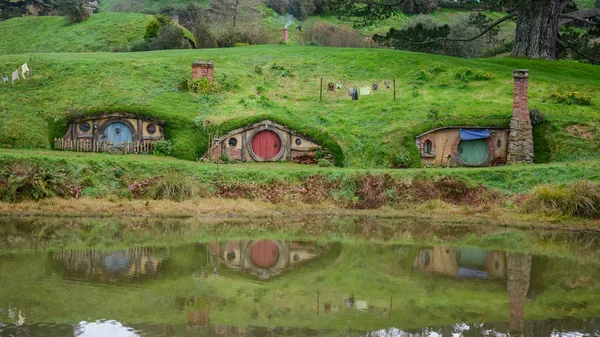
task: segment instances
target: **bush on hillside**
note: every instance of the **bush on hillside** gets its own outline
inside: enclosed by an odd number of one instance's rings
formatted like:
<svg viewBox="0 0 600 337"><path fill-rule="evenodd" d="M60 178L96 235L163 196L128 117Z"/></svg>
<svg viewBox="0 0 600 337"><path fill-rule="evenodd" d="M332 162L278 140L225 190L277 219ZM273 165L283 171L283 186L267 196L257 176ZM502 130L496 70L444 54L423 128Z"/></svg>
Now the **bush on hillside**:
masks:
<svg viewBox="0 0 600 337"><path fill-rule="evenodd" d="M155 200L166 199L174 201L182 201L187 200L199 195L199 189L197 185L189 182L189 178L178 172L172 171L167 174L156 181L147 188L145 196L146 196Z"/></svg>
<svg viewBox="0 0 600 337"><path fill-rule="evenodd" d="M368 44L362 36L358 32L351 28L346 26L334 26L325 22L313 22L304 26L302 37L306 45L339 47L366 47Z"/></svg>
<svg viewBox="0 0 600 337"><path fill-rule="evenodd" d="M144 39L150 39L156 37L158 34L159 29L160 31L161 26L160 22L155 18L157 17L152 17L150 21L146 24L144 36Z"/></svg>
<svg viewBox="0 0 600 337"><path fill-rule="evenodd" d="M47 168L38 163L20 161L10 164L8 164L0 168L0 200L11 202L18 202L26 200L39 200L53 196L64 197L79 197L79 189L69 184L65 173L52 168Z"/></svg>
<svg viewBox="0 0 600 337"><path fill-rule="evenodd" d="M172 142L169 140L159 140L154 143L153 154L157 156L167 156L171 155L172 149Z"/></svg>
<svg viewBox="0 0 600 337"><path fill-rule="evenodd" d="M587 181L582 182L569 185L547 185L538 187L534 191L523 203L523 209L528 212L543 212L553 214L588 217L600 217L600 184Z"/></svg>
<svg viewBox="0 0 600 337"><path fill-rule="evenodd" d="M151 49L154 50L182 49L187 48L187 44L184 38L185 34L182 28L178 26L174 25L165 25L160 28L156 37L152 40L151 45Z"/></svg>
<svg viewBox="0 0 600 337"><path fill-rule="evenodd" d="M537 125L543 123L546 119L546 115L538 108L532 108L529 110L531 123L533 125Z"/></svg>
<svg viewBox="0 0 600 337"><path fill-rule="evenodd" d="M53 0L52 3L53 6L59 15L64 16L70 23L75 23L84 21L91 16L91 11L87 4L86 0Z"/></svg>

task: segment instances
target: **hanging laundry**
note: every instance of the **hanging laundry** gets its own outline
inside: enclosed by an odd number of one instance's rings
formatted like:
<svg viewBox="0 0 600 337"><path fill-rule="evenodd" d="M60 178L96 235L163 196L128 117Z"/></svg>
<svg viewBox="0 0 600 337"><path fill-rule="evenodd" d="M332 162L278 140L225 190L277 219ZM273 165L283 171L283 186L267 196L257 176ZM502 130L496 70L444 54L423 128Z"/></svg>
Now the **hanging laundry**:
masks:
<svg viewBox="0 0 600 337"><path fill-rule="evenodd" d="M348 93L348 96L352 97L354 93L355 88L349 88L347 89Z"/></svg>
<svg viewBox="0 0 600 337"><path fill-rule="evenodd" d="M372 86L372 90L378 90L378 83L373 83Z"/></svg>
<svg viewBox="0 0 600 337"><path fill-rule="evenodd" d="M18 317L18 321L14 324L17 326L22 326L25 322L26 317L23 315L21 310L19 310Z"/></svg>
<svg viewBox="0 0 600 337"><path fill-rule="evenodd" d="M391 82L389 81L384 81L384 82L386 89L390 89L391 85Z"/></svg>
<svg viewBox="0 0 600 337"><path fill-rule="evenodd" d="M370 95L371 93L371 88L367 86L363 87L361 87L360 90L360 95Z"/></svg>
<svg viewBox="0 0 600 337"><path fill-rule="evenodd" d="M19 73L18 69L12 73L12 84L13 86L15 81L19 81L20 80Z"/></svg>
<svg viewBox="0 0 600 337"><path fill-rule="evenodd" d="M3 83L7 83L8 81L8 76L6 75L2 75L2 79Z"/></svg>
<svg viewBox="0 0 600 337"><path fill-rule="evenodd" d="M26 80L25 73L30 71L30 70L27 65L26 63L21 66L21 73L23 77L24 80L25 78Z"/></svg>
<svg viewBox="0 0 600 337"><path fill-rule="evenodd" d="M356 88L352 88L352 100L358 100L358 89Z"/></svg>
<svg viewBox="0 0 600 337"><path fill-rule="evenodd" d="M333 91L335 91L334 87L334 83L330 82L328 84L327 91L335 92Z"/></svg>
<svg viewBox="0 0 600 337"><path fill-rule="evenodd" d="M342 82L340 81L339 80L336 84L336 89L342 89Z"/></svg>

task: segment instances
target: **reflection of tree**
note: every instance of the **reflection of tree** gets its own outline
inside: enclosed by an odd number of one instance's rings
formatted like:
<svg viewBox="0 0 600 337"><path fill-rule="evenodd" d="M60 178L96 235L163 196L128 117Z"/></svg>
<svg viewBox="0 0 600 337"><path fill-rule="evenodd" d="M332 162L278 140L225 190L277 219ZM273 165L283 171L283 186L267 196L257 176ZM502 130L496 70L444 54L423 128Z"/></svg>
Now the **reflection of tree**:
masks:
<svg viewBox="0 0 600 337"><path fill-rule="evenodd" d="M510 310L509 323L510 331L518 334L522 334L525 328L525 324L524 315L526 298L530 283L532 255L517 253L507 253L507 273L508 279L507 286L509 297Z"/></svg>

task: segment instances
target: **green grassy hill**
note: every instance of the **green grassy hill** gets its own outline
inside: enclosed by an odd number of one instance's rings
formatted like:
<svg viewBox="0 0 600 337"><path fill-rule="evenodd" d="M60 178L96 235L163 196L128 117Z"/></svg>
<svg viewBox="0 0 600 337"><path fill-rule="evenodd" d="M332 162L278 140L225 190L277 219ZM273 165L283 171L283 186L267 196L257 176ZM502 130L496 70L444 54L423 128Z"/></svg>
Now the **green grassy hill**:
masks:
<svg viewBox="0 0 600 337"><path fill-rule="evenodd" d="M109 51L113 48L127 46L133 41L143 38L145 26L149 19L149 15L134 13L101 13L93 15L86 21L76 24L70 24L62 17L50 16L14 18L0 22L0 54L32 53L43 52L88 52Z"/></svg>
<svg viewBox="0 0 600 337"><path fill-rule="evenodd" d="M537 107L548 115L548 122L536 128L536 156L554 161L564 161L599 157L600 147L597 138L599 131L600 67L565 61L554 62L508 58L467 60L433 55L378 49L347 49L289 46L254 46L226 49L165 51L138 53L33 54L34 80L0 86L0 102L5 110L0 121L0 146L18 148L49 148L51 138L63 136L71 117L87 113L118 111L138 112L166 120L165 132L174 145L174 156L195 161L206 149L207 132L226 131L268 117L324 142L332 141L339 145L343 154L336 152L338 159L350 167L390 167L396 153L406 148L419 163L413 136L440 126L451 125L508 126L512 108L512 70L519 68L530 68L530 106ZM220 82L222 90L217 94L195 95L180 91L177 86L191 76L191 63L198 58L214 60L216 80ZM568 92L574 91L594 97L591 106L556 104L550 100L551 92ZM345 92L348 86L366 86L378 81L382 89L352 102ZM0 72L7 74L29 59L29 54L0 56ZM323 92L323 102L319 101L319 85L321 76L324 83L342 81L344 89L335 93ZM460 79L469 70L476 74L490 73L490 80ZM397 80L397 100L393 101L393 92L384 88L383 81Z"/></svg>

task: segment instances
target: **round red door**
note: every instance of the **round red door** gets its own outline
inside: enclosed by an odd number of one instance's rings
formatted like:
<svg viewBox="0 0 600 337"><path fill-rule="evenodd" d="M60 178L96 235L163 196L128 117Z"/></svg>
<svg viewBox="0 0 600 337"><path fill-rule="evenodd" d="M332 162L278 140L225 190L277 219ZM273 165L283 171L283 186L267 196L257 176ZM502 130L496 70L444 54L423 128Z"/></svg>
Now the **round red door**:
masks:
<svg viewBox="0 0 600 337"><path fill-rule="evenodd" d="M264 160L269 160L275 158L279 152L281 147L281 141L279 137L274 131L265 130L257 133L252 140L252 149L255 155L259 157Z"/></svg>
<svg viewBox="0 0 600 337"><path fill-rule="evenodd" d="M260 268L269 268L275 265L279 258L279 249L277 245L272 241L265 241L257 241L250 249L250 256L252 263L256 266Z"/></svg>

